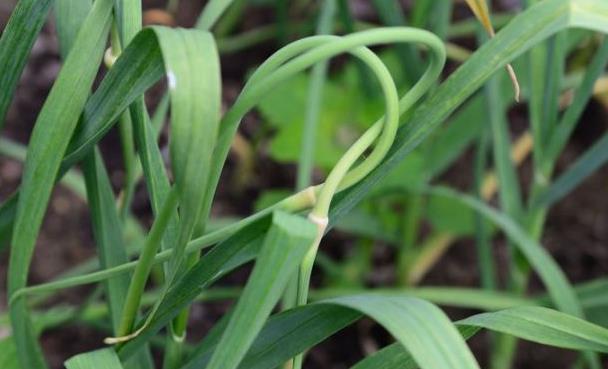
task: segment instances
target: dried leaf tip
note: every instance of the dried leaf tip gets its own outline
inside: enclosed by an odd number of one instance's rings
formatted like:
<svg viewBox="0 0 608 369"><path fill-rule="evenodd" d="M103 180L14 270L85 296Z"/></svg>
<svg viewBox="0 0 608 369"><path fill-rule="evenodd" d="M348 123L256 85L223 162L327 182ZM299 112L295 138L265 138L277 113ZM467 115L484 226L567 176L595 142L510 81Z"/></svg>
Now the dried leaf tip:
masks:
<svg viewBox="0 0 608 369"><path fill-rule="evenodd" d="M493 37L494 31L490 18L490 14L489 9L485 0L466 0L467 4L474 14L479 21L490 36Z"/></svg>
<svg viewBox="0 0 608 369"><path fill-rule="evenodd" d="M485 0L466 0L467 4L486 31L492 39L495 35L495 31L491 22L489 8ZM511 64L507 64L506 68L513 86L514 92L514 98L516 102L520 102L520 93L521 91L517 76Z"/></svg>
<svg viewBox="0 0 608 369"><path fill-rule="evenodd" d="M520 95L521 91L518 79L516 74L511 64L508 64L506 67L507 70L513 86L514 92L514 98L517 103L521 102L520 101Z"/></svg>

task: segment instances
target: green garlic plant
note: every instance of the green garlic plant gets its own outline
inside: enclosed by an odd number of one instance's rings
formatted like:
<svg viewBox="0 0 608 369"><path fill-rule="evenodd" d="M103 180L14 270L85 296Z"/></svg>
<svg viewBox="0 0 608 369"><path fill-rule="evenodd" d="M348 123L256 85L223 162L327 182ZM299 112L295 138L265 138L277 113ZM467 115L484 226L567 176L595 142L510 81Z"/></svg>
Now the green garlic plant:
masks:
<svg viewBox="0 0 608 369"><path fill-rule="evenodd" d="M245 0L209 0L193 29L142 26L141 0L19 0L0 39L0 123L4 119L32 46L53 7L63 65L38 116L26 150L6 140L0 143L4 155L25 160L20 188L0 206L0 236L10 250L8 293L11 334L0 342L0 368L47 368L38 338L41 331L79 316L103 325L107 337L98 350L79 354L64 362L67 368L154 368L151 349L162 348L164 368L205 368L210 369L302 367L304 352L366 315L385 328L396 342L359 361L353 368L480 368L465 340L484 328L502 334L494 363L510 362L514 337L581 352L581 366L601 368L599 353L608 353L608 329L587 320L583 292L574 288L553 258L538 242L548 204L555 202L606 160L604 138L581 159L582 163L550 185L549 181L559 153L567 141L608 59L608 45L604 40L581 80L574 101L560 119L557 110L558 83L564 64L559 64L542 78L530 71L532 83L526 97L530 100L535 178L529 209L525 210L517 190L504 123L504 109L495 75L529 49L532 68L538 68L550 50L561 50L564 60L570 28L584 28L588 32L608 32L608 4L602 0L533 0L522 14L508 18L505 27L465 60L444 82L439 82L447 56L460 57L444 42L445 23L432 31L407 27L389 2L373 1L386 27L356 26L344 1L326 0L322 5L317 34L286 44L254 70L233 105L222 115L222 84L220 58L222 51L243 47L268 37L265 29L231 38L219 38L244 9ZM493 209L478 197L427 184L413 189L410 195L452 199L487 220L509 238L513 252L525 262L511 265L514 288L508 296L488 288L473 291L399 289L336 294L322 292L309 302L311 272L326 233L350 213L390 172L484 85L489 104L501 209ZM219 229L209 230L211 208L223 168L241 120L278 86L313 67L297 192L271 206ZM321 184L310 185L316 129L329 58L348 53L356 58L360 77L381 93L383 113L340 157ZM60 181L87 197L98 260L79 266L55 280L32 286L27 281L32 256L52 190ZM234 298L235 304L200 342L186 343L189 308L196 300ZM116 123L119 130L127 180L119 197L114 194L98 143ZM43 303L58 290L88 284L101 286L82 306L61 306L45 314ZM155 219L150 229L144 230L129 209L138 179L144 180ZM211 286L219 279L250 261L255 265L242 289L227 296ZM408 85L403 94L382 57L369 48L395 45ZM410 23L421 26L433 8L449 23L447 2L420 1ZM168 93L151 118L143 98L145 92L164 77ZM481 308L488 311L453 323L434 303ZM545 299L527 299L522 294L530 270L538 274L549 294ZM165 167L157 136L170 107L170 173ZM162 266L162 286L151 292L145 289L156 264ZM343 36L331 35L336 11L346 19ZM107 73L93 92L93 82L105 61ZM551 96L554 110L542 111L543 96ZM480 263L487 267L489 263L480 247ZM180 2L170 1L168 8L177 10ZM282 312L272 313L282 298ZM542 122L562 121L549 127ZM82 177L73 167L80 163ZM284 26L284 18L271 33Z"/></svg>

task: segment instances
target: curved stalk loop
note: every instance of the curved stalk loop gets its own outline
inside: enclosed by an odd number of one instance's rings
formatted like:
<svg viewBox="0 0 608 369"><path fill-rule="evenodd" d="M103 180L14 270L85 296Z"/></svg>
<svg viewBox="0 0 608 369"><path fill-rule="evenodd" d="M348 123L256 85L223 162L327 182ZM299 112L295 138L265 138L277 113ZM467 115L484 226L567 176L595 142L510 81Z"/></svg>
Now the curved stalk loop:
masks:
<svg viewBox="0 0 608 369"><path fill-rule="evenodd" d="M336 193L357 183L373 170L382 160L392 145L399 123L400 116L410 109L429 89L438 79L445 62L445 50L441 40L429 32L417 29L399 27L374 29L345 36L334 36L326 35L309 37L292 43L279 50L269 58L253 73L233 107L224 115L216 154L226 156L228 147L227 142L233 135L242 117L260 101L264 95L279 83L319 62L343 53L349 53L360 59L374 74L380 86L385 102L385 115L376 121L347 151L332 170L324 184L316 187L318 198L311 211L310 217L319 228L319 236L303 266L301 286L308 285L312 263L318 246L327 226L327 216L332 199ZM429 63L426 71L417 83L400 98L393 80L385 64L366 46L413 42L426 46L429 51ZM306 299L306 294L302 289L299 294L299 299L302 304ZM369 150L371 150L364 160L359 159Z"/></svg>
<svg viewBox="0 0 608 369"><path fill-rule="evenodd" d="M306 305L311 274L317 251L329 222L328 214L332 199L336 193L356 184L380 164L392 145L399 125L400 116L410 109L432 86L439 77L445 62L446 55L443 43L439 38L427 31L402 27L398 28L381 28L343 36L321 35L309 37L292 43L279 50L269 58L256 70L247 83L233 107L224 116L218 144L219 154L225 158L229 144L228 140L235 134L238 124L246 113L256 105L266 93L279 83L317 63L343 53L349 53L361 60L371 71L377 80L383 95L385 104L385 114L372 125L346 152L331 171L324 183L315 188L318 197L308 217L317 227L317 236L303 261L298 274L297 305ZM430 55L427 70L411 89L399 98L397 89L389 71L382 61L367 46L408 42L417 42L427 47ZM301 366L301 357L296 357L294 364L295 369ZM368 150L372 150L365 158L360 160ZM210 204L210 195L206 199Z"/></svg>

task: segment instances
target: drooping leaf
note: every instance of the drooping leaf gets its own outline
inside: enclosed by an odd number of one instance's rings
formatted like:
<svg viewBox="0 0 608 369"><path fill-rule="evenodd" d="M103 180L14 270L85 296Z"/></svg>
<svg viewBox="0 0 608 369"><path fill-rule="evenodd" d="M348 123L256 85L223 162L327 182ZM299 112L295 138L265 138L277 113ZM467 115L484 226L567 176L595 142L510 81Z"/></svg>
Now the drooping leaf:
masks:
<svg viewBox="0 0 608 369"><path fill-rule="evenodd" d="M576 317L550 309L530 306L531 307L519 307L491 313L479 314L458 322L459 325L470 325L516 336L523 339L551 346L575 350L588 350L600 352L608 352L608 330Z"/></svg>
<svg viewBox="0 0 608 369"><path fill-rule="evenodd" d="M481 328L498 331L535 342L569 349L592 350L604 352L608 349L606 345L608 336L608 330L571 316L549 309L538 307L519 307L491 313L479 314L457 322L456 323L463 337L467 339L473 335ZM409 353L397 343L388 346L361 361L352 367L352 369L369 369L374 368L391 369L416 368Z"/></svg>
<svg viewBox="0 0 608 369"><path fill-rule="evenodd" d="M261 332L239 368L271 369L315 344L364 315L368 316L376 321L389 331L399 342L413 352L417 363L423 368L459 368L477 367L477 363L452 324L438 308L425 301L403 295L375 294L363 294L326 300L292 309L272 317ZM191 369L203 367L209 358L209 346L206 350L196 351L183 369Z"/></svg>

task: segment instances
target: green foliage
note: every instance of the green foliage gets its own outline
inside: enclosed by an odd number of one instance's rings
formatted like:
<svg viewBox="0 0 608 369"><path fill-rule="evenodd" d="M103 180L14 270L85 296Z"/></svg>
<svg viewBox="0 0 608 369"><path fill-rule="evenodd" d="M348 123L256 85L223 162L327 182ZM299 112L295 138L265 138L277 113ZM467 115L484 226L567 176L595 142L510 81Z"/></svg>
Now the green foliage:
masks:
<svg viewBox="0 0 608 369"><path fill-rule="evenodd" d="M65 362L66 368L152 368L149 345L163 347L164 368L273 369L289 362L299 369L306 351L365 316L383 327L397 341L362 360L352 368L479 368L465 340L484 328L502 336L490 346L494 368L511 361L514 338L582 352L587 367L599 368L599 359L591 352L608 353L608 332L605 314L608 292L605 279L576 287L540 242L548 210L608 160L605 134L555 181L551 180L556 161L570 137L608 61L608 41L598 42L595 32L608 33L608 5L602 0L545 0L529 7L521 14L499 16L504 27L441 83L446 38L451 34L472 36L474 28L450 24L451 1L417 1L410 14L402 13L397 1L372 2L384 27L359 24L345 1L327 1L319 9L317 34L285 45L253 71L233 105L222 114L221 44L211 30L215 29L233 50L267 38L267 32L227 36L249 3L212 0L205 5L195 29L156 27L141 29L142 10L140 1L19 0L0 40L0 127L39 31L53 5L63 66L36 119L27 150L10 141L0 140L0 153L25 163L19 189L0 206L0 240L11 242L8 275L9 314L1 319L0 368L46 368L38 337L43 330L73 322L101 329L114 346L77 355ZM267 146L271 161L299 164L297 190L266 189L257 200L255 213L215 229L210 213L221 174L241 119L256 106L263 121L249 156ZM94 259L74 267L59 279L28 287L30 264L53 189L61 181L87 200L97 252ZM477 236L479 262L487 281L497 272L491 258L491 235L504 234L513 246L505 291L496 291L496 283L484 283L483 289L408 286L413 271L431 267L455 238ZM502 68L511 62L523 76L523 98L528 100L534 176L530 190L521 188L507 114L512 103ZM184 343L189 306L213 293L214 283L252 261L254 266L244 286L224 295L236 301L204 338L191 346ZM473 143L478 143L475 196L435 185ZM394 246L396 288L366 289L366 274L373 264L371 248L378 241ZM127 180L119 196L114 193L98 143L118 124ZM318 251L327 230L334 227L356 238L350 260L339 262ZM131 197L139 180L145 183L154 219L148 231L130 211ZM103 285L78 305L63 303L49 309L49 300L58 290L86 284ZM143 94L164 77L169 91L152 119ZM284 1L276 4L278 20L271 30L282 43L291 31ZM435 304L487 310L454 323ZM566 60L582 52L595 54L580 78L574 78ZM495 167L499 209L489 206L493 193L482 194L484 172ZM169 161L167 166L157 137L170 106ZM548 295L528 297L525 289L531 271L540 277ZM316 262L331 283L309 293L312 265ZM115 61L94 87L109 38ZM560 112L560 93L567 87L575 87L571 106ZM313 166L326 176L326 182L307 188ZM329 59L345 53L355 57L328 69ZM493 28L484 2L476 2L487 29ZM349 33L340 37L329 34L342 27ZM307 8L297 1L293 8L305 14ZM273 313L282 296L284 311ZM409 28L405 24L428 28L434 32ZM587 39L582 51L575 47Z"/></svg>

